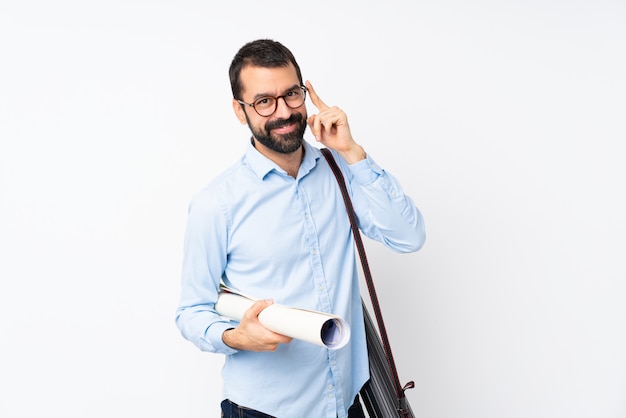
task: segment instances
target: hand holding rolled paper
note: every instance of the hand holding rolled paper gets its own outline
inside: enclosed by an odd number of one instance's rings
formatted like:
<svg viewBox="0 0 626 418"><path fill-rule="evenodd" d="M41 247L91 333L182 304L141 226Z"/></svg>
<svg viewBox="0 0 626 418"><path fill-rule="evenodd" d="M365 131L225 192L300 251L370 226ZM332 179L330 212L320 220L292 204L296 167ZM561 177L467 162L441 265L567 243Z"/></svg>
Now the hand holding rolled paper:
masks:
<svg viewBox="0 0 626 418"><path fill-rule="evenodd" d="M346 321L336 315L321 312L290 307L278 304L272 304L259 313L258 318L262 325L273 331L289 337L302 340L331 349L339 349L346 345L350 336L350 328ZM255 299L236 292L221 285L215 309L219 315L241 322L243 315L254 303Z"/></svg>

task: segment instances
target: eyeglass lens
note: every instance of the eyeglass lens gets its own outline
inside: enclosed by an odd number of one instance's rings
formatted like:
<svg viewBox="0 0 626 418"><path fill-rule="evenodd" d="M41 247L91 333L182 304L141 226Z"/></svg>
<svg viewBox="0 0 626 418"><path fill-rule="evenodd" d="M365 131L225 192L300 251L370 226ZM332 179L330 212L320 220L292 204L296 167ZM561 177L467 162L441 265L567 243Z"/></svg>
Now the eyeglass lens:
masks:
<svg viewBox="0 0 626 418"><path fill-rule="evenodd" d="M306 95L304 88L299 88L287 92L285 95L276 97L263 97L254 102L254 109L262 116L269 116L275 112L277 105L278 98L283 98L288 107L293 108L298 108L304 103Z"/></svg>

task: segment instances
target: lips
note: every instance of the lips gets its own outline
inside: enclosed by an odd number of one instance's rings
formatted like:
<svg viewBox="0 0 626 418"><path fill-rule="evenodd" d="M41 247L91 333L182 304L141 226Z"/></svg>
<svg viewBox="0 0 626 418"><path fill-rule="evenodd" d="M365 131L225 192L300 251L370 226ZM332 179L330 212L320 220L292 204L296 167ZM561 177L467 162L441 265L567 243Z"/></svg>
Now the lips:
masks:
<svg viewBox="0 0 626 418"><path fill-rule="evenodd" d="M273 130L283 132L288 132L294 129L294 128L302 118L301 114L294 113L287 119L281 119L272 121L267 123L266 126L267 131Z"/></svg>
<svg viewBox="0 0 626 418"><path fill-rule="evenodd" d="M271 130L278 133L286 133L290 132L294 129L295 129L296 124L286 124L276 127L272 128Z"/></svg>

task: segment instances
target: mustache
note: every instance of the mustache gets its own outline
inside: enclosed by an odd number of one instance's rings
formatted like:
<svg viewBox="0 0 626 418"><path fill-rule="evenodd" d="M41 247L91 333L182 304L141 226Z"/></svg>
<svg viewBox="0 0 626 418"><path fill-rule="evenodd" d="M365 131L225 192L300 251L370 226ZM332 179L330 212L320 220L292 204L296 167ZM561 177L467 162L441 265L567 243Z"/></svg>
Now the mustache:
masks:
<svg viewBox="0 0 626 418"><path fill-rule="evenodd" d="M281 127L295 123L299 123L303 120L303 116L299 113L293 113L289 118L285 119L279 119L271 121L266 123L265 128L268 132L273 129L281 128Z"/></svg>

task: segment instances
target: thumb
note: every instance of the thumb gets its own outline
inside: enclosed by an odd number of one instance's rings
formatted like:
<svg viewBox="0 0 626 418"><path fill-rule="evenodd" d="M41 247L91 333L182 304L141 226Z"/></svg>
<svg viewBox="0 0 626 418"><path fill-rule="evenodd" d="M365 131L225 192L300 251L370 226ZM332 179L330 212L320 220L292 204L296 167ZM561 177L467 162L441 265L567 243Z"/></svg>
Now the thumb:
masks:
<svg viewBox="0 0 626 418"><path fill-rule="evenodd" d="M265 299L261 300L258 300L250 307L246 313L246 315L256 318L260 313L262 311L266 308L274 303L273 300L269 299Z"/></svg>

